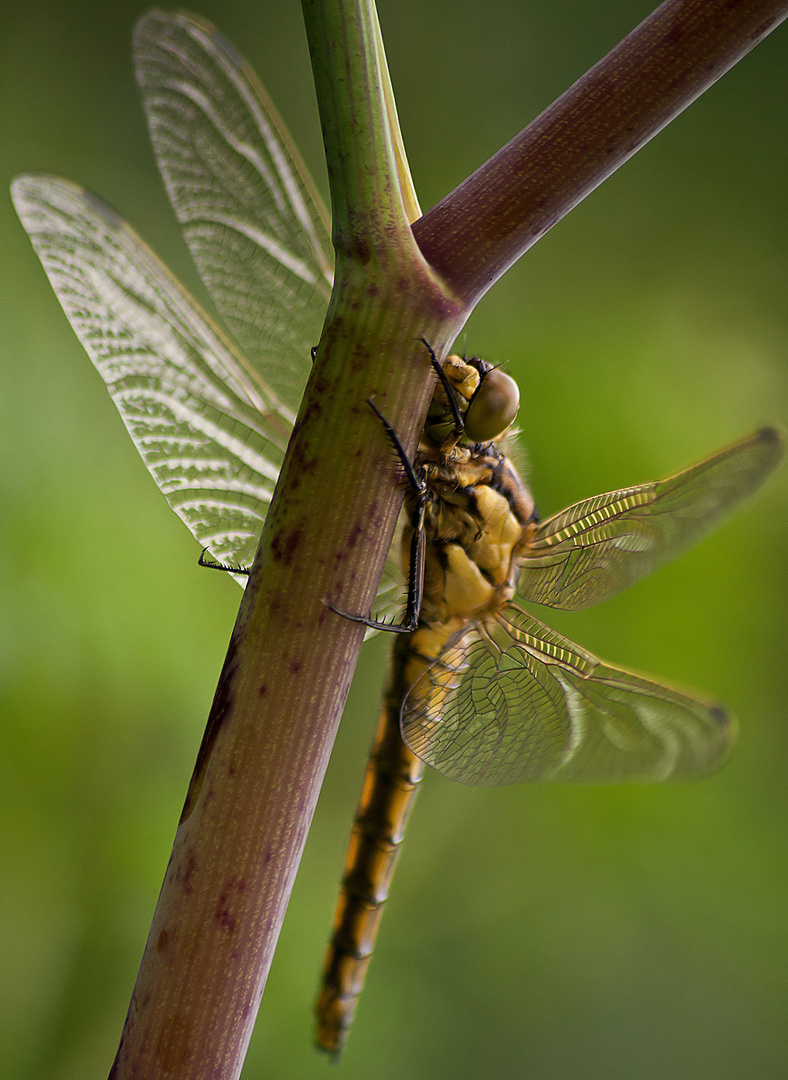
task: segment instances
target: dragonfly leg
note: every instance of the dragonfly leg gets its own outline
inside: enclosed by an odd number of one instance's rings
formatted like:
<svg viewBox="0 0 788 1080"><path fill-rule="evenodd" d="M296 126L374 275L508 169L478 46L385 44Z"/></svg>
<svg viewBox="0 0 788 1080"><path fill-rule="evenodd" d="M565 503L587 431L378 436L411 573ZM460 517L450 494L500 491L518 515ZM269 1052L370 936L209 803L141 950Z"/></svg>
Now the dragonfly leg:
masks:
<svg viewBox="0 0 788 1080"><path fill-rule="evenodd" d="M464 431L464 421L460 413L455 393L447 377L430 344L426 338L422 337L416 340L421 341L428 350L433 368L446 395L454 420L454 435L459 437Z"/></svg>
<svg viewBox="0 0 788 1080"><path fill-rule="evenodd" d="M388 622L348 612L338 607L330 601L326 601L328 607L338 615L376 630L397 633L411 633L418 628L423 591L425 547L425 535L423 526L423 507L419 513L422 521L421 527L414 527L410 553L406 609L404 617L401 623Z"/></svg>
<svg viewBox="0 0 788 1080"><path fill-rule="evenodd" d="M328 601L327 606L338 615L376 630L397 633L412 633L418 625L423 593L425 554L425 532L424 525L427 497L427 486L425 478L409 459L393 427L370 397L367 402L379 419L398 456L412 491L412 496L415 503L411 521L413 531L409 560L406 610L402 623L388 622L348 612Z"/></svg>
<svg viewBox="0 0 788 1080"><path fill-rule="evenodd" d="M202 551L198 560L198 565L202 567L246 576L250 575L250 569L226 564L206 558L207 546Z"/></svg>
<svg viewBox="0 0 788 1080"><path fill-rule="evenodd" d="M375 403L373 398L368 398L367 403L379 419L399 459L415 498L420 501L424 499L426 492L426 480L417 470L406 453L393 427Z"/></svg>

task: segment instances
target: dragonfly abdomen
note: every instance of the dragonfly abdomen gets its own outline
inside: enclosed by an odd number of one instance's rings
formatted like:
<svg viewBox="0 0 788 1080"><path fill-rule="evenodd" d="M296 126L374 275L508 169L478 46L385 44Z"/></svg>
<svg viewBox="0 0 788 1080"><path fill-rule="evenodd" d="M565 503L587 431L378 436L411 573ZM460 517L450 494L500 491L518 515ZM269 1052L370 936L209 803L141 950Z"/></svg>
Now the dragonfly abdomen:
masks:
<svg viewBox="0 0 788 1080"><path fill-rule="evenodd" d="M335 913L332 936L325 959L321 989L315 1009L317 1019L316 1042L320 1049L336 1054L341 1050L345 1035L351 1024L374 946L379 923L408 819L424 769L424 764L404 746L399 733L399 715L402 698L402 667L397 648L390 688L385 697L348 848L342 885Z"/></svg>
<svg viewBox="0 0 788 1080"><path fill-rule="evenodd" d="M437 627L424 626L395 642L389 685L384 700L349 843L340 893L335 911L332 934L326 954L319 996L315 1008L317 1022L315 1040L318 1048L337 1055L340 1051L353 1018L375 942L378 928L408 820L425 766L404 744L400 734L400 710L408 690L441 651L456 625Z"/></svg>

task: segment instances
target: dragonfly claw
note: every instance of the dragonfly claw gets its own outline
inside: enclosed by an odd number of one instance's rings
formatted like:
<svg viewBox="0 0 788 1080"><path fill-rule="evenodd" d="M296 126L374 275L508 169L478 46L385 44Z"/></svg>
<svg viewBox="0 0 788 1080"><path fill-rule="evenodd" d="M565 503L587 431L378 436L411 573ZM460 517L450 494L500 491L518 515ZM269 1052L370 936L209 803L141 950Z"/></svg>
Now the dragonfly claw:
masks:
<svg viewBox="0 0 788 1080"><path fill-rule="evenodd" d="M388 622L348 612L338 607L331 600L323 600L327 607L336 614L353 622L359 623L373 629L386 632L401 633L412 633L418 627L418 616L400 623Z"/></svg>
<svg viewBox="0 0 788 1080"><path fill-rule="evenodd" d="M198 565L202 567L240 575L249 576L251 572L250 568L239 567L205 558L208 547L204 547L198 559Z"/></svg>

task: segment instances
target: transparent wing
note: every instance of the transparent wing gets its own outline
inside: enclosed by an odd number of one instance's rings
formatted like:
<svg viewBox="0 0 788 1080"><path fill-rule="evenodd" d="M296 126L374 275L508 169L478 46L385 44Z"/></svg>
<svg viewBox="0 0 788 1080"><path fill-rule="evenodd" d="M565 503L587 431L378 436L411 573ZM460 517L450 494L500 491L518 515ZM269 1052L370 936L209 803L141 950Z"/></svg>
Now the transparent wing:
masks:
<svg viewBox="0 0 788 1080"><path fill-rule="evenodd" d="M532 781L607 782L695 778L713 771L725 758L736 724L722 708L603 662L510 603L496 620L470 627L450 641L436 661L416 681L402 704L401 723L404 741L414 754L449 778L471 785L496 785Z"/></svg>
<svg viewBox="0 0 788 1080"><path fill-rule="evenodd" d="M784 439L775 429L765 428L691 468L667 479L605 494L580 502L539 524L518 562L521 568L517 590L524 599L557 608L577 611L614 595L676 557L717 526L718 522L761 484L781 459Z"/></svg>
<svg viewBox="0 0 788 1080"><path fill-rule="evenodd" d="M259 373L293 412L297 411L309 371L310 349L319 339L331 291L333 257L325 211L282 122L254 72L210 23L189 15L153 11L140 20L133 35L136 69L158 164L197 267L224 320Z"/></svg>
<svg viewBox="0 0 788 1080"><path fill-rule="evenodd" d="M135 34L137 72L161 171L198 268L220 311L250 357L248 361L115 212L95 196L66 182L44 177L19 178L13 191L16 206L69 318L107 384L136 443L163 493L197 538L219 561L250 566L310 367L310 349L319 339L330 293L333 259L326 212L285 129L253 71L210 24L189 15L152 12L139 21ZM387 618L401 611L401 578L396 544L384 571L374 610Z"/></svg>
<svg viewBox="0 0 788 1080"><path fill-rule="evenodd" d="M235 347L134 232L106 203L76 185L49 176L18 177L11 189L15 207L72 326L109 389L132 438L165 497L200 543L218 560L250 566L295 417L263 383Z"/></svg>

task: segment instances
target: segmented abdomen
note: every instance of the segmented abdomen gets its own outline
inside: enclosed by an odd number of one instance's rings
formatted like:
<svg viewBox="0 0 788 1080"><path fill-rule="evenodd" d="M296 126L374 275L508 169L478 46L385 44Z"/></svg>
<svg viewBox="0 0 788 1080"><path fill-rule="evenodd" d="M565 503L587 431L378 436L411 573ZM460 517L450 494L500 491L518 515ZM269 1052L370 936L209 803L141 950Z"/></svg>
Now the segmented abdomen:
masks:
<svg viewBox="0 0 788 1080"><path fill-rule="evenodd" d="M351 1025L377 935L377 930L409 816L424 769L424 764L406 748L400 736L399 718L402 701L408 688L405 681L410 650L418 632L396 643L389 688L385 697L347 852L343 880L335 913L332 935L325 959L321 988L315 1010L317 1019L316 1042L320 1049L336 1054L341 1050L346 1032Z"/></svg>

